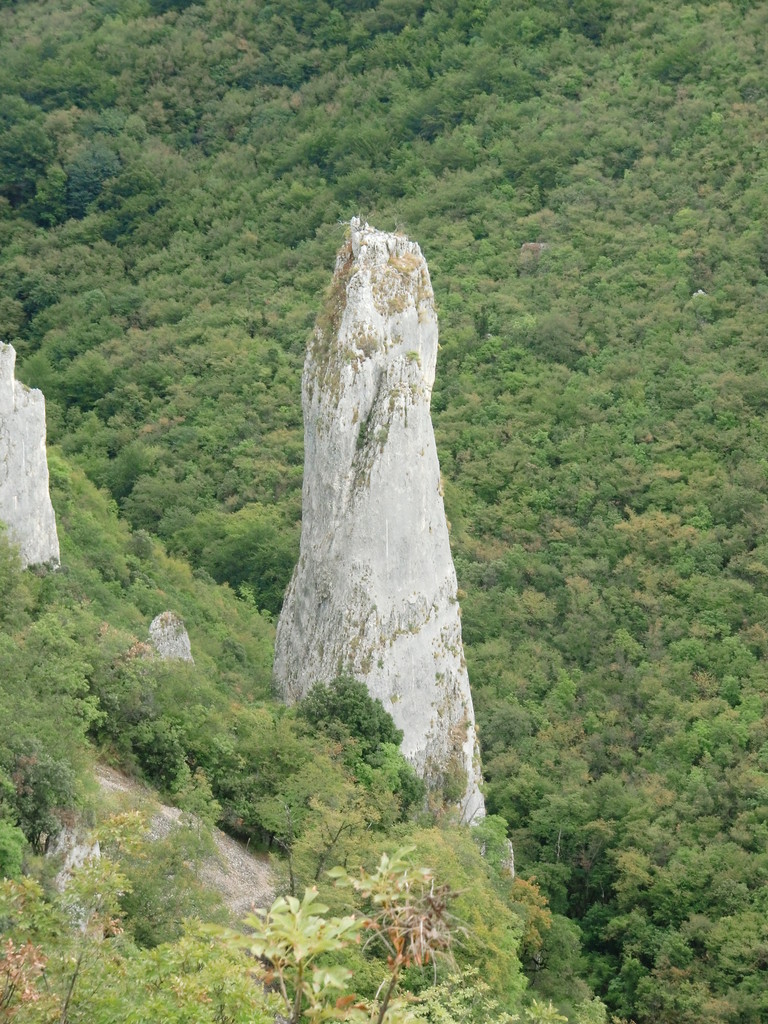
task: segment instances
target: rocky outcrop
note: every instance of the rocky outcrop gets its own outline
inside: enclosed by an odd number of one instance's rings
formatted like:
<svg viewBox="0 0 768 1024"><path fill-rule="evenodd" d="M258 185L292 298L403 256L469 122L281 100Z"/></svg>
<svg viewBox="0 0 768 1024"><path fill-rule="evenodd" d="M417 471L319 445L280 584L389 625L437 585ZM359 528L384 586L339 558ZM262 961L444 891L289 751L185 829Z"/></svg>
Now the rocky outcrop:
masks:
<svg viewBox="0 0 768 1024"><path fill-rule="evenodd" d="M63 827L47 849L46 856L51 857L59 857L63 863L54 879L54 883L58 891L63 892L74 874L86 864L100 859L100 844L83 825L70 825Z"/></svg>
<svg viewBox="0 0 768 1024"><path fill-rule="evenodd" d="M451 555L430 412L438 339L437 321L427 265L418 246L403 236L386 234L353 220L348 241L339 254L330 295L308 349L304 370L305 466L300 559L285 599L276 636L275 677L278 690L289 703L300 698L318 681L328 682L343 671L365 681L404 732L402 751L431 785L459 804L465 821L484 815L472 703L463 653L456 577Z"/></svg>
<svg viewBox="0 0 768 1024"><path fill-rule="evenodd" d="M149 640L159 656L164 659L179 660L194 663L190 641L184 622L177 614L171 611L164 611L154 618L149 627Z"/></svg>
<svg viewBox="0 0 768 1024"><path fill-rule="evenodd" d="M0 519L7 527L9 539L18 546L23 566L42 564L58 565L60 553L54 513L49 494L49 481L46 450L45 404L42 392L28 388L15 380L15 351L12 346L0 342Z"/></svg>

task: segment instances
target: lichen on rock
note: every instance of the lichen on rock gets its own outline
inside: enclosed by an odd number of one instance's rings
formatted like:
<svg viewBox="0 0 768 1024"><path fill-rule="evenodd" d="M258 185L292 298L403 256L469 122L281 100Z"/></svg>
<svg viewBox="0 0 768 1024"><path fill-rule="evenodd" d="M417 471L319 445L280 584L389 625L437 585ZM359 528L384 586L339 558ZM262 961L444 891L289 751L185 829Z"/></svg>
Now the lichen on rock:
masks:
<svg viewBox="0 0 768 1024"><path fill-rule="evenodd" d="M49 493L49 479L46 449L45 402L42 393L15 380L15 366L16 354L13 346L0 342L0 520L6 525L9 539L18 547L23 566L48 564L55 566L59 564L60 555L55 516Z"/></svg>
<svg viewBox="0 0 768 1024"><path fill-rule="evenodd" d="M484 815L472 701L463 653L456 577L451 555L430 408L437 353L437 320L428 269L418 245L401 235L383 233L353 219L348 240L339 253L332 287L308 348L304 370L305 467L300 558L284 602L276 637L275 678L279 692L289 703L300 698L317 682L328 682L344 671L362 679L404 732L402 751L433 788L438 788L459 805L465 821Z"/></svg>

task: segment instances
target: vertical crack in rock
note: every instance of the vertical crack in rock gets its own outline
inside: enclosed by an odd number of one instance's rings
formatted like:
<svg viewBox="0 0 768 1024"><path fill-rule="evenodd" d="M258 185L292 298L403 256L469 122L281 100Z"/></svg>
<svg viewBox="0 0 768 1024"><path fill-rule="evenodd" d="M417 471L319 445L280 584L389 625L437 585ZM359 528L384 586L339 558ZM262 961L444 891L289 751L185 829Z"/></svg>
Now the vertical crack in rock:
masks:
<svg viewBox="0 0 768 1024"><path fill-rule="evenodd" d="M399 235L385 234L353 219L349 239L338 255L331 291L308 348L303 377L305 464L300 558L286 595L276 637L275 678L279 693L289 703L303 697L315 682L328 682L344 671L366 682L372 696L380 699L404 734L402 751L432 787L440 787L460 804L464 821L484 815L473 708L462 645L456 578L450 550L430 408L437 350L437 319L427 265L417 244Z"/></svg>
<svg viewBox="0 0 768 1024"><path fill-rule="evenodd" d="M42 564L58 565L60 553L54 513L49 494L49 479L46 452L45 403L42 392L28 388L15 380L15 351L12 346L0 342L0 520L7 525L9 539L19 547L23 566Z"/></svg>

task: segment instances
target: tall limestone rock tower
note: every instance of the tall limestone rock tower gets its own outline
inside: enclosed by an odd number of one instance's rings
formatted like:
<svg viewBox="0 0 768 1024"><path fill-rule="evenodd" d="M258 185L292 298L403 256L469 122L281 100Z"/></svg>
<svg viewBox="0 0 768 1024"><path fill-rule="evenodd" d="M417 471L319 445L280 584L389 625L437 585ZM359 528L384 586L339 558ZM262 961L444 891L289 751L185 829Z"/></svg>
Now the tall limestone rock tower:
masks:
<svg viewBox="0 0 768 1024"><path fill-rule="evenodd" d="M10 345L0 342L0 519L7 527L8 536L19 548L23 566L59 563L59 546L54 513L49 494L49 479L46 452L45 402L41 391L29 389L15 379L15 349Z"/></svg>
<svg viewBox="0 0 768 1024"><path fill-rule="evenodd" d="M305 465L300 559L289 587L277 629L275 664L276 685L286 701L297 701L315 684L346 673L365 681L372 696L380 699L404 734L402 751L431 786L441 786L459 805L465 822L484 815L472 702L463 654L456 577L450 550L430 408L437 350L437 321L427 265L418 245L401 236L385 234L353 219L349 238L338 257L330 296L308 348L303 377Z"/></svg>

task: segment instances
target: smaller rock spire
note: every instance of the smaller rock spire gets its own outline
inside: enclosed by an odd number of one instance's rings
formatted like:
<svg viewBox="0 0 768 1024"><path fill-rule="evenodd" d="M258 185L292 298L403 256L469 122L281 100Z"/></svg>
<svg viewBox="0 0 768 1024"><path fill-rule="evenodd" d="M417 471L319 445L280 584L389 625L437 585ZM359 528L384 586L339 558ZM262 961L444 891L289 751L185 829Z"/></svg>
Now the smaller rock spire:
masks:
<svg viewBox="0 0 768 1024"><path fill-rule="evenodd" d="M60 556L55 517L49 494L49 479L46 450L45 403L42 391L28 388L15 380L16 353L13 346L0 342L0 519L7 527L9 539L18 546L23 566L42 564L58 565Z"/></svg>
<svg viewBox="0 0 768 1024"><path fill-rule="evenodd" d="M149 640L161 658L165 659L186 661L194 664L189 637L183 620L174 611L165 611L155 617L149 627Z"/></svg>

